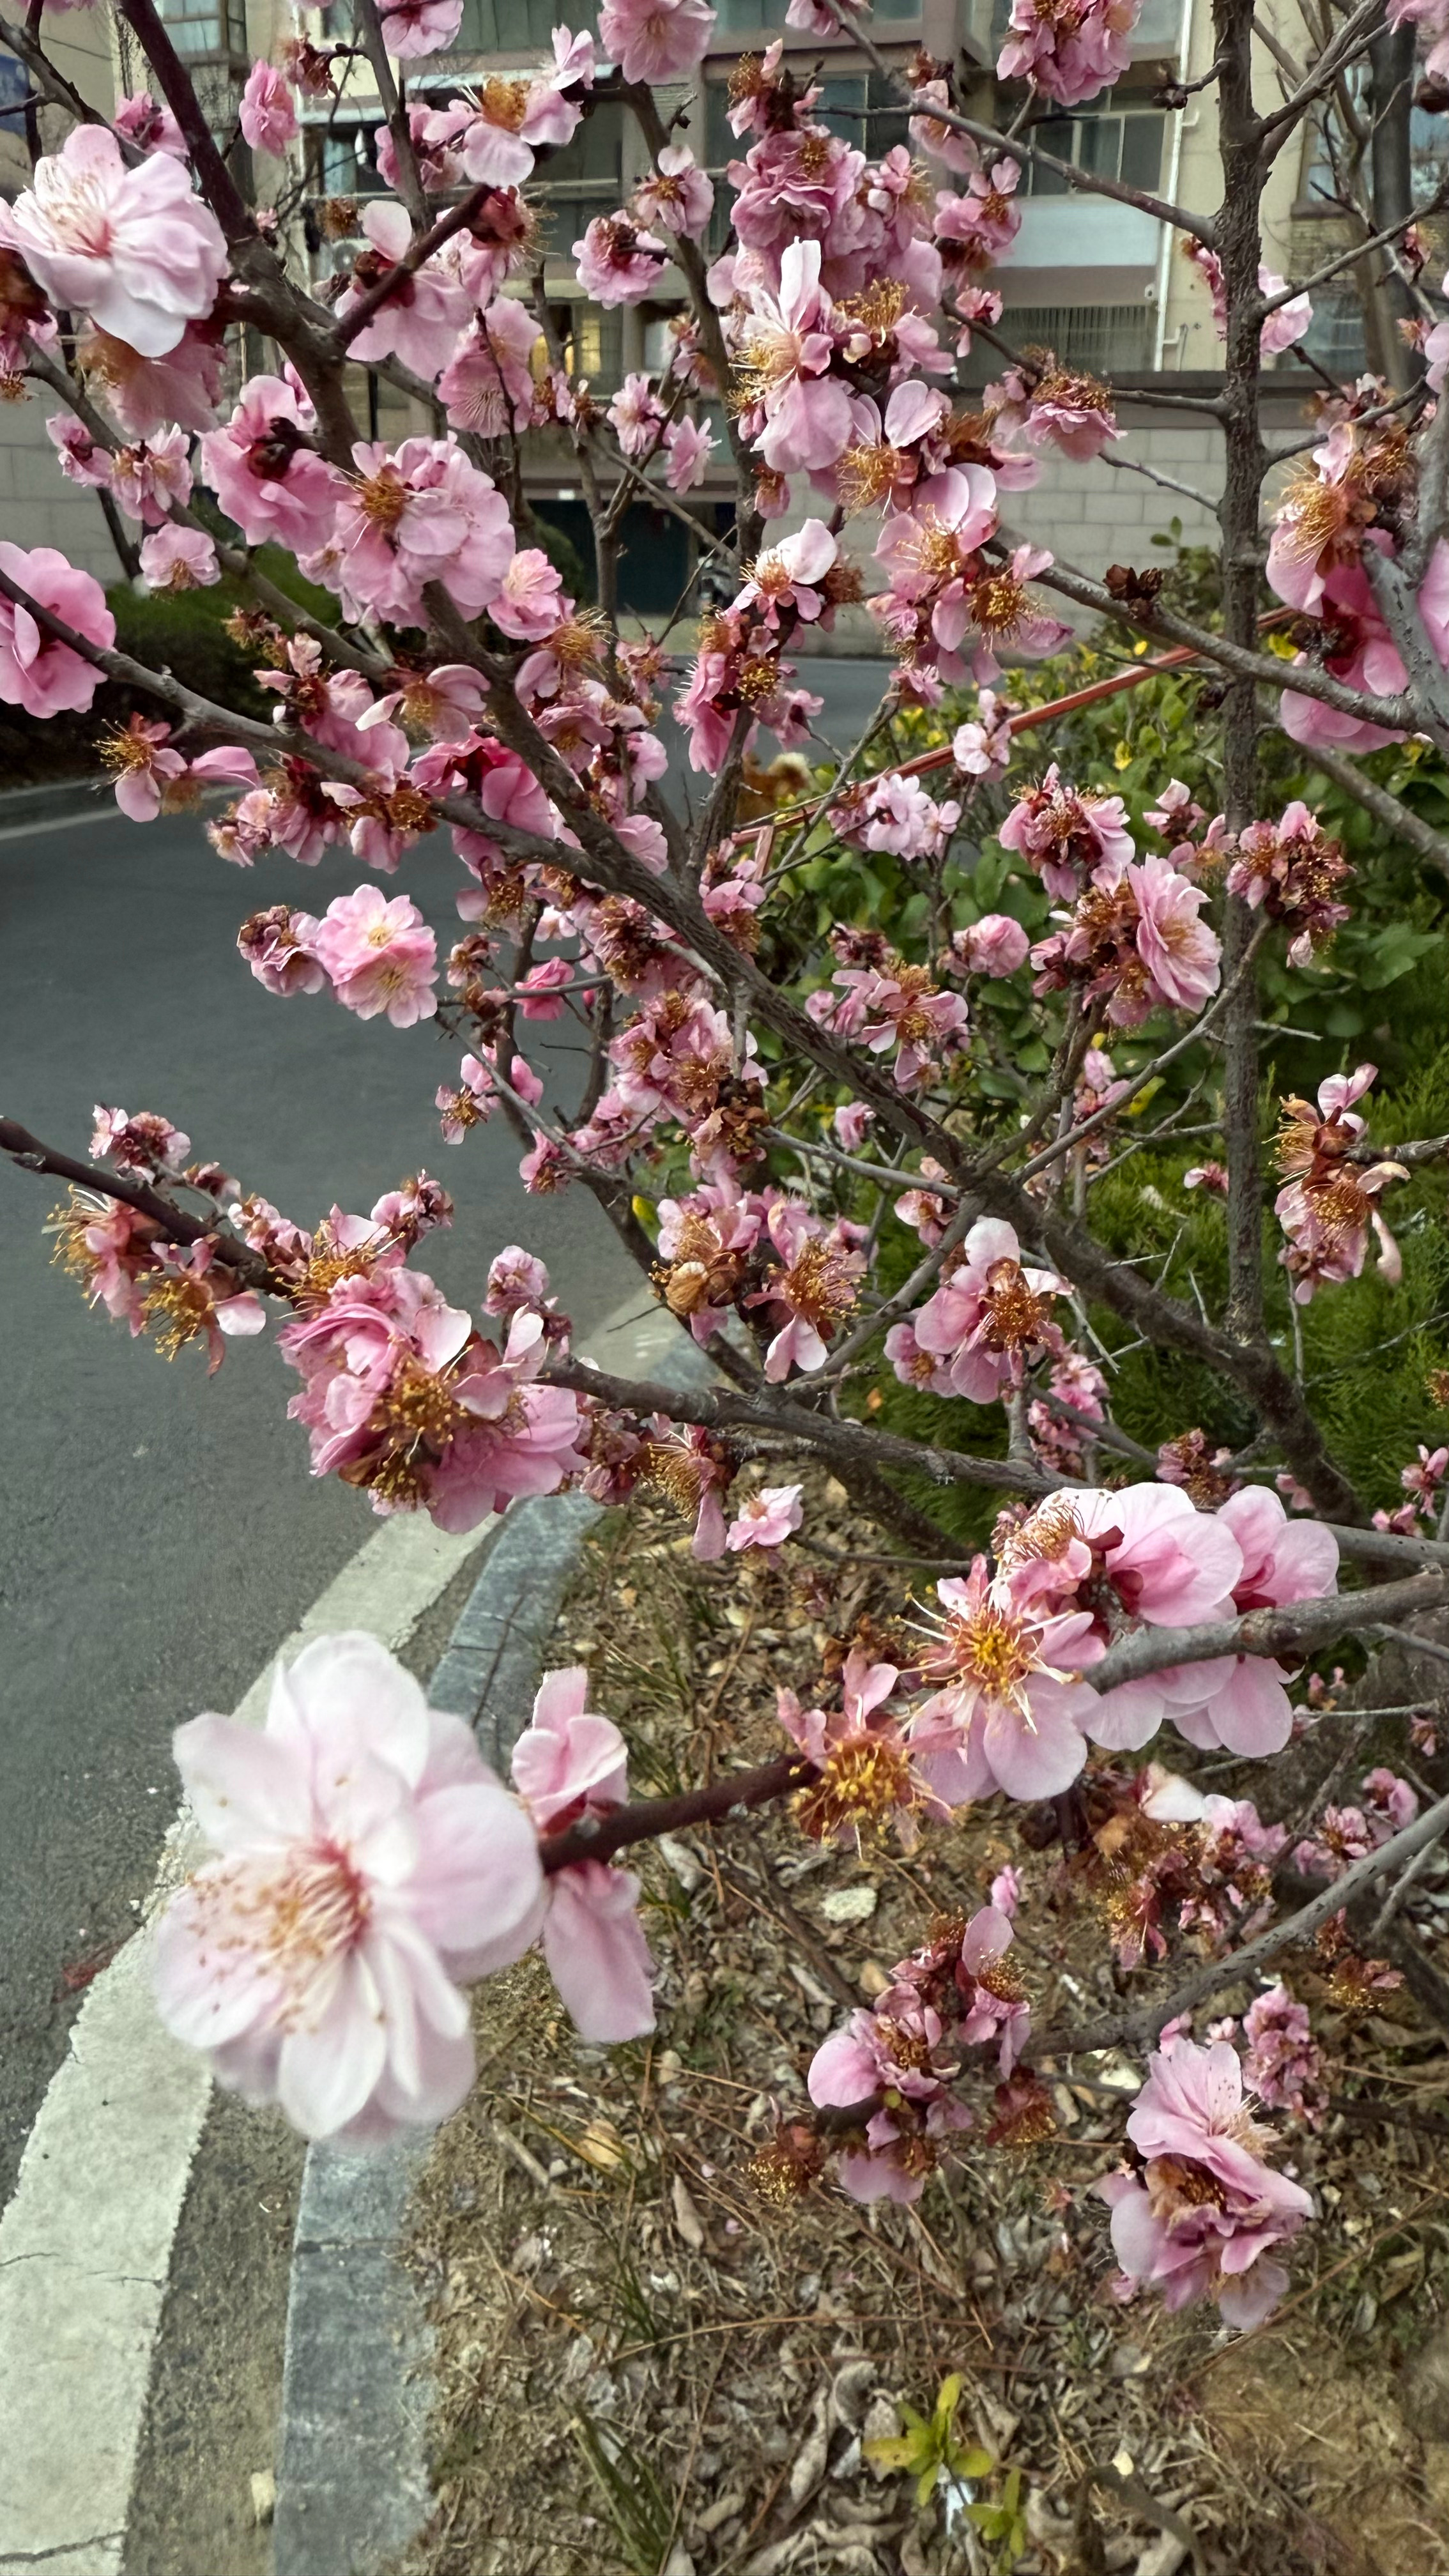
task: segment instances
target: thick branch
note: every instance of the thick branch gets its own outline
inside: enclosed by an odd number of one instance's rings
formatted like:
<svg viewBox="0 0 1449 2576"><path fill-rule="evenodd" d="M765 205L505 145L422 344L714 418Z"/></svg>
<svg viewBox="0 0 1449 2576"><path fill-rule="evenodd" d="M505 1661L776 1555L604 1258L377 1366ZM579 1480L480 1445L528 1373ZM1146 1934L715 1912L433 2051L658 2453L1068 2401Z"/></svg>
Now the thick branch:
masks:
<svg viewBox="0 0 1449 2576"><path fill-rule="evenodd" d="M1297 1656L1332 1642L1335 1638L1440 1607L1449 1595L1449 1571L1429 1569L1404 1581L1373 1586L1359 1592L1253 1611L1231 1620L1178 1629L1145 1627L1115 1642L1102 1662L1086 1670L1081 1677L1099 1692L1158 1671L1234 1655L1261 1657Z"/></svg>
<svg viewBox="0 0 1449 2576"><path fill-rule="evenodd" d="M695 1424L728 1437L731 1431L763 1433L814 1450L828 1462L838 1462L841 1475L860 1466L914 1473L943 1488L962 1483L1036 1498L1062 1481L1035 1467L914 1442L876 1428L810 1411L785 1395L730 1388L680 1390L656 1382L625 1380L574 1361L550 1364L541 1372L542 1382L593 1395L610 1408Z"/></svg>

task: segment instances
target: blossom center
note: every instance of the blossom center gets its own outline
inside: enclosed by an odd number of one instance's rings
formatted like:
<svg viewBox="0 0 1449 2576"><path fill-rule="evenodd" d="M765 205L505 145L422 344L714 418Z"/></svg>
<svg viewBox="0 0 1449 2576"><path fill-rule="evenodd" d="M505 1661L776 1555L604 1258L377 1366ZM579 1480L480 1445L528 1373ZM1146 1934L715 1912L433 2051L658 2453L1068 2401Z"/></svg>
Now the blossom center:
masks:
<svg viewBox="0 0 1449 2576"><path fill-rule="evenodd" d="M488 122L508 132L518 133L527 112L529 85L526 80L491 77L481 86L480 101L483 113Z"/></svg>

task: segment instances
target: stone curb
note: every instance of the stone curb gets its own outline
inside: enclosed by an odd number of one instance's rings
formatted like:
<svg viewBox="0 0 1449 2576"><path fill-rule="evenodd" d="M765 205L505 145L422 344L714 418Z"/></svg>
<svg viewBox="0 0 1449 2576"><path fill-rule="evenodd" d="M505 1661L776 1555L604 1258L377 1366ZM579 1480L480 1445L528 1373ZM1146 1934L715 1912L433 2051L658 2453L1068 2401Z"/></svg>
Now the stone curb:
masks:
<svg viewBox="0 0 1449 2576"><path fill-rule="evenodd" d="M427 2472L428 2367L433 2349L423 2287L402 2265L400 2251L412 2190L432 2144L426 2136L365 2157L314 2145L307 2157L295 2236L288 2311L273 2541L275 2576L378 2576L424 2529L433 2504ZM571 1494L517 1503L504 1520L430 1684L430 1703L473 1721L485 1757L506 1776L511 1747L526 1724L561 1598L599 1505ZM677 1385L707 1379L710 1370L666 1319L671 1347L660 1355L657 1318L630 1340L649 1346L604 1360Z"/></svg>

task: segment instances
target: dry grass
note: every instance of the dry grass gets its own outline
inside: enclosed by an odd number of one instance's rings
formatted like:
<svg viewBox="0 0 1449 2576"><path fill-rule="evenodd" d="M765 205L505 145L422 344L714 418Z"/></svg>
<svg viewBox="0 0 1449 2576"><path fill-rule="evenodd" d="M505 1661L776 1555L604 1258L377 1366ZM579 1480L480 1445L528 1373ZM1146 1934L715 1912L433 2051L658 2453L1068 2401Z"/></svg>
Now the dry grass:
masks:
<svg viewBox="0 0 1449 2576"><path fill-rule="evenodd" d="M928 2411L942 2377L962 2372L966 2426L1025 2487L1030 2541L1018 2570L1239 2576L1449 2576L1449 2368L1405 2401L1401 2360L1429 2349L1449 2303L1449 2122L1442 2042L1397 1995L1352 2043L1355 2091L1396 2107L1379 2126L1340 2118L1284 2152L1325 2201L1324 2222L1299 2241L1293 2298L1270 2327L1233 2343L1201 2309L1179 2319L1111 2303L1105 2213L1088 2186L1115 2161L1121 2102L1056 2081L1059 2135L1019 2152L974 2144L914 2211L859 2211L828 2184L783 2212L761 2201L746 2173L750 2149L799 2101L813 2048L945 1906L977 1905L1009 1849L990 1810L928 1840L918 1857L821 1855L780 1815L759 1831L698 1837L645 1861L646 1923L661 1973L658 2040L606 2053L579 2045L536 1959L478 1990L479 2086L440 2139L419 2199L412 2256L431 2288L441 2368L432 2437L439 2512L407 2576L568 2576L585 2567L652 2576L943 2576L1002 2564L971 2532L862 2463L860 2439L895 2428L898 2397ZM812 1692L828 1650L825 1589L756 1559L695 1567L673 1521L637 1513L603 1525L561 1619L555 1660L589 1662L594 1700L626 1726L636 1790L665 1790L779 1750L775 1685ZM1050 1853L1027 1856L1018 1953L1040 2019L1112 1984L1101 1924ZM899 1578L863 1563L835 1592L832 1627L899 1607ZM835 1548L878 1546L821 1487L807 1526ZM874 1912L848 1927L830 1919L831 1894L870 1888Z"/></svg>

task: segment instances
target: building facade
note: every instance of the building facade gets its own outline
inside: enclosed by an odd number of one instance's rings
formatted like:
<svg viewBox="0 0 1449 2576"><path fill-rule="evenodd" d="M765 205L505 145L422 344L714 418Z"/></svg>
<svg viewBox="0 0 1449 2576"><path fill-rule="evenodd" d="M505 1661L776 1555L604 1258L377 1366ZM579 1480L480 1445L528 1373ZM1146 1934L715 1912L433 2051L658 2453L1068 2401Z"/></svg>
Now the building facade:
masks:
<svg viewBox="0 0 1449 2576"><path fill-rule="evenodd" d="M1012 258L991 281L1003 297L1002 335L1016 347L1051 346L1066 365L1109 376L1127 393L1120 417L1134 431L1130 452L1179 491L1097 464L1085 469L1049 459L1021 515L1035 539L1092 573L1177 520L1188 541L1212 537L1222 455L1214 423L1170 406L1169 396L1210 389L1221 359L1210 299L1175 230L1133 206L1072 191L1056 173L1028 166L1018 195L1022 219ZM1209 212L1220 194L1214 88L1194 88L1211 66L1210 0L1144 0L1128 69L1112 91L1033 127L1034 138L1063 161ZM569 362L605 400L631 371L662 367L685 281L669 268L652 303L604 311L581 293L570 250L591 219L621 206L645 169L637 128L624 106L603 100L536 173L546 295ZM661 95L717 189L713 250L723 247L728 225L727 163L740 151L727 122L728 84L739 55L778 40L823 86L818 115L873 156L907 139L907 114L894 87L844 34L829 39L785 27L785 0L721 0L710 50L692 87ZM241 166L321 289L363 246L358 224L369 197L386 193L375 152L382 111L370 69L360 57L346 65L337 97L303 104L303 133L290 165ZM901 67L920 51L965 67L972 113L1009 123L1021 100L993 77L1011 0L877 0L871 36L888 64ZM24 505L27 527L111 579L116 557L93 497L60 483L37 402L0 406L0 505ZM586 0L467 0L454 50L409 65L414 94L448 97L460 86L529 69L547 54L553 26L595 23ZM235 135L235 104L252 59L270 54L293 21L280 0L161 0L162 13L196 76L215 131ZM1324 133L1311 125L1279 157L1265 196L1265 259L1282 274L1304 273L1346 240ZM668 610L691 576L692 544L677 515L642 504L630 514L621 592L624 605L651 616ZM77 85L100 106L145 84L145 69L100 10L47 19L47 34ZM1364 281L1352 272L1319 295L1307 350L1337 376L1394 360ZM529 499L582 548L587 524L566 434L548 430L525 442ZM432 425L419 405L359 368L354 393L370 434L391 442ZM26 178L20 65L0 54L0 189L13 192ZM1276 58L1305 45L1296 0L1266 0L1257 79L1265 99L1285 77ZM1313 371L1293 352L1276 362L1268 406L1270 436L1299 436ZM689 505L707 539L729 523L729 481L721 464ZM1423 172L1443 161L1442 121L1415 111L1415 162ZM999 355L980 340L964 370L968 388L999 372ZM307 15L317 43L336 41L346 11L326 5Z"/></svg>

